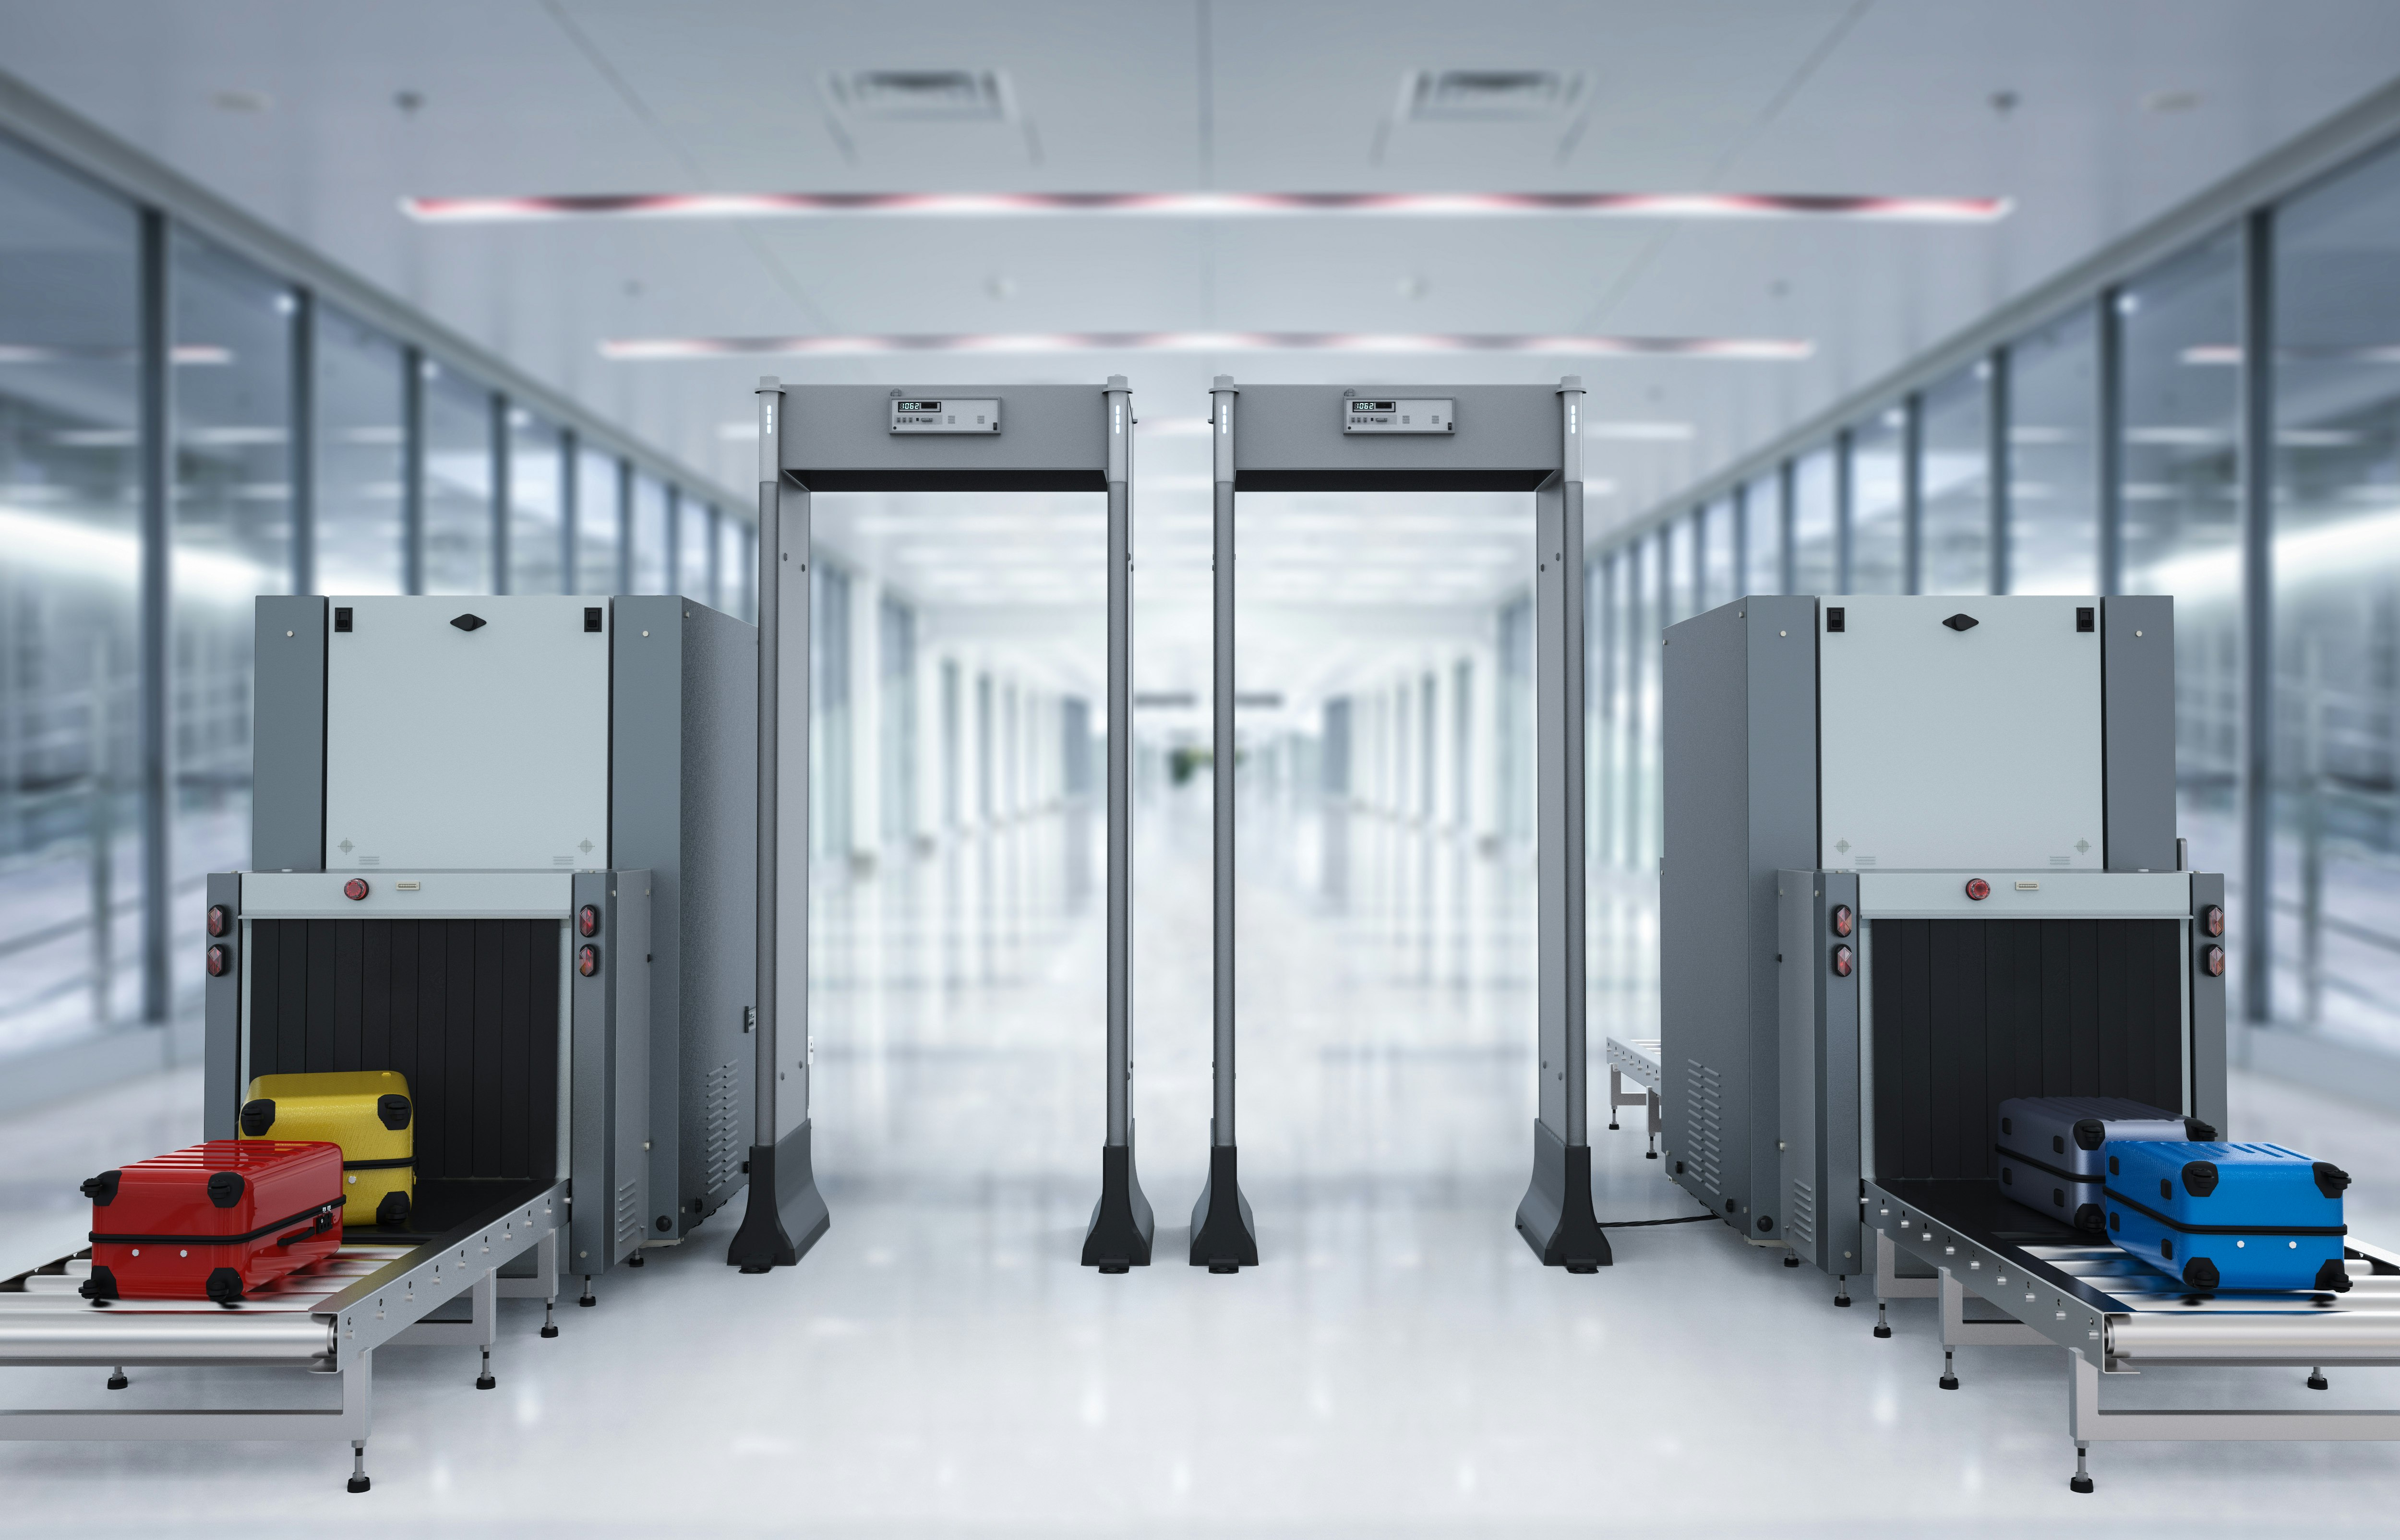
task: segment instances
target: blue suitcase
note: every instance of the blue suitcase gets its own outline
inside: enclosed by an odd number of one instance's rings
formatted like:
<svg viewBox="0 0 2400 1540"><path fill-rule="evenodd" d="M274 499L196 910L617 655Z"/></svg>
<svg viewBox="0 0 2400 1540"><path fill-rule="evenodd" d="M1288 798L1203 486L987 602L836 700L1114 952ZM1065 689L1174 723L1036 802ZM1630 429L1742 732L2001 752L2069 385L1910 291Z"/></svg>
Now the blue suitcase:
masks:
<svg viewBox="0 0 2400 1540"><path fill-rule="evenodd" d="M2347 1290L2342 1193L2352 1179L2338 1167L2274 1145L2214 1142L2110 1141L2105 1146L2108 1234L2121 1249L2198 1290Z"/></svg>
<svg viewBox="0 0 2400 1540"><path fill-rule="evenodd" d="M2217 1132L2208 1124L2124 1097L2011 1097L1999 1103L1996 1116L1997 1175L2005 1196L2093 1234L2105 1233L2102 1146L2108 1140L2215 1140Z"/></svg>

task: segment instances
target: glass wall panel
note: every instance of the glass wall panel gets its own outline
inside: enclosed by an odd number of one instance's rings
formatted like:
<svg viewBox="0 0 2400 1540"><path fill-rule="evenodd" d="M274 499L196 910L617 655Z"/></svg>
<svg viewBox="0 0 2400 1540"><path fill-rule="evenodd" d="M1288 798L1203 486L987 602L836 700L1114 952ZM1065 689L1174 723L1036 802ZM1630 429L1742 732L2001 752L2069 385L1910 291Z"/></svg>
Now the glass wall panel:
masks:
<svg viewBox="0 0 2400 1540"><path fill-rule="evenodd" d="M0 143L0 947L10 963L0 980L0 1055L79 1035L141 1013L137 608L140 558L137 477L138 225L130 208Z"/></svg>
<svg viewBox="0 0 2400 1540"><path fill-rule="evenodd" d="M2400 378L2391 348L2400 337L2400 153L2387 153L2291 201L2276 217L2275 308L2276 498L2272 559L2275 689L2272 757L2273 1011L2278 1019L2304 1021L2400 1052Z"/></svg>
<svg viewBox="0 0 2400 1540"><path fill-rule="evenodd" d="M1851 593L1894 594L1905 592L1905 494L1906 408L1896 404L1855 426L1850 435L1851 519Z"/></svg>
<svg viewBox="0 0 2400 1540"><path fill-rule="evenodd" d="M486 594L494 591L493 532L493 416L491 393L465 376L428 360L421 364L424 444L422 527L424 592L432 594Z"/></svg>
<svg viewBox="0 0 2400 1540"><path fill-rule="evenodd" d="M1529 842L1534 837L1534 801L1535 793L1533 655L1534 614L1530 596L1513 601L1500 611L1497 644L1500 692L1495 703L1498 709L1499 823L1501 834L1511 839Z"/></svg>
<svg viewBox="0 0 2400 1540"><path fill-rule="evenodd" d="M1835 566L1836 487L1833 448L1825 445L1802 455L1793 465L1793 536L1794 551L1794 592L1803 595L1838 593Z"/></svg>
<svg viewBox="0 0 2400 1540"><path fill-rule="evenodd" d="M916 688L916 618L910 606L886 594L880 604L880 743L881 778L880 799L883 844L896 852L907 849L915 832L918 775Z"/></svg>
<svg viewBox="0 0 2400 1540"><path fill-rule="evenodd" d="M2099 590L2098 445L2099 406L2098 326L2094 308L2086 303L2010 348L2010 428L2009 591L2027 594L2091 594Z"/></svg>
<svg viewBox="0 0 2400 1540"><path fill-rule="evenodd" d="M170 916L181 958L203 950L206 875L250 864L254 594L289 593L293 575L291 446L293 296L268 275L178 231L172 236L170 279L174 332L170 671ZM205 975L189 967L170 970L176 996L197 1002Z"/></svg>
<svg viewBox="0 0 2400 1540"><path fill-rule="evenodd" d="M509 413L509 593L529 594L555 594L568 591L563 580L563 439L557 427L519 406Z"/></svg>
<svg viewBox="0 0 2400 1540"><path fill-rule="evenodd" d="M675 502L675 536L676 543L675 591L702 604L714 604L711 579L714 552L713 530L714 509L687 497L678 496Z"/></svg>
<svg viewBox="0 0 2400 1540"><path fill-rule="evenodd" d="M636 471L632 483L632 535L633 538L632 593L655 594L671 592L668 573L670 544L667 487L648 473Z"/></svg>
<svg viewBox="0 0 2400 1540"><path fill-rule="evenodd" d="M1990 431L1989 363L1979 362L1928 389L1923 396L1922 465L1920 470L1923 503L1921 543L1922 592L1930 594L1964 594L1991 593L1989 462Z"/></svg>
<svg viewBox="0 0 2400 1540"><path fill-rule="evenodd" d="M2155 270L2122 290L2119 300L2123 352L2124 482L2121 487L2125 592L2175 597L2178 832L2188 838L2194 869L2226 874L2232 934L2239 935L2242 904L2236 794L2241 720L2237 438L2240 398L2239 355L2241 273L2239 241L2230 234ZM2241 968L2242 947L2231 947L2232 967Z"/></svg>
<svg viewBox="0 0 2400 1540"><path fill-rule="evenodd" d="M1740 594L1735 566L1735 510L1730 497L1720 497L1703 511L1700 607L1704 610L1728 602Z"/></svg>
<svg viewBox="0 0 2400 1540"><path fill-rule="evenodd" d="M614 457L591 448L580 449L576 484L577 573L576 593L610 596L620 592L623 521L621 462Z"/></svg>
<svg viewBox="0 0 2400 1540"><path fill-rule="evenodd" d="M1740 511L1744 532L1744 552L1741 588L1744 594L1779 594L1784 592L1781 572L1781 519L1780 477L1771 472L1751 480L1742 490Z"/></svg>
<svg viewBox="0 0 2400 1540"><path fill-rule="evenodd" d="M317 592L331 594L397 594L404 590L402 490L404 354L397 342L334 309L315 307L314 364L316 376L314 540Z"/></svg>
<svg viewBox="0 0 2400 1540"><path fill-rule="evenodd" d="M820 855L847 855L852 849L852 661L849 574L823 560L811 563L811 699L812 730L810 743L812 850ZM985 682L985 820L989 823L993 811L989 773L992 766L989 680Z"/></svg>
<svg viewBox="0 0 2400 1540"><path fill-rule="evenodd" d="M750 572L755 561L756 532L749 525L737 519L720 516L717 525L719 588L717 607L740 620L755 620L755 582Z"/></svg>

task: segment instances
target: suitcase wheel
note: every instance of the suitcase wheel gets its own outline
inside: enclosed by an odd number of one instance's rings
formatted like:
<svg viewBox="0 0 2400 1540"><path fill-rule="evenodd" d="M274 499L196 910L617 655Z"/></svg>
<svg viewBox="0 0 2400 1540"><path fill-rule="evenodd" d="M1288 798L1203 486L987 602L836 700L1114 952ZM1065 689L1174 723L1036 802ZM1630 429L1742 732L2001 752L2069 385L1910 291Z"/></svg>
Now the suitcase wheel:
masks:
<svg viewBox="0 0 2400 1540"><path fill-rule="evenodd" d="M85 1179L81 1186L82 1194L99 1206L106 1206L113 1202L121 1181L121 1170L111 1169L92 1178Z"/></svg>
<svg viewBox="0 0 2400 1540"><path fill-rule="evenodd" d="M111 1268L96 1265L88 1278L79 1286L78 1292L84 1298L93 1300L113 1300L120 1297Z"/></svg>
<svg viewBox="0 0 2400 1540"><path fill-rule="evenodd" d="M271 1129L276 1118L277 1105L272 1098L257 1098L245 1104L239 1114L242 1133L247 1137L256 1138L265 1137Z"/></svg>
<svg viewBox="0 0 2400 1540"><path fill-rule="evenodd" d="M2315 1288L2346 1293L2352 1287L2352 1280L2342 1260L2333 1259L2323 1262L2315 1281Z"/></svg>
<svg viewBox="0 0 2400 1540"><path fill-rule="evenodd" d="M230 1303L239 1300L243 1293L243 1283L240 1274L234 1268L221 1267L211 1271L206 1284L207 1296L212 1301L221 1304Z"/></svg>
<svg viewBox="0 0 2400 1540"><path fill-rule="evenodd" d="M400 1227L407 1222L411 1208L411 1202L408 1193L396 1191L387 1193L379 1204L375 1213L375 1224L389 1228Z"/></svg>

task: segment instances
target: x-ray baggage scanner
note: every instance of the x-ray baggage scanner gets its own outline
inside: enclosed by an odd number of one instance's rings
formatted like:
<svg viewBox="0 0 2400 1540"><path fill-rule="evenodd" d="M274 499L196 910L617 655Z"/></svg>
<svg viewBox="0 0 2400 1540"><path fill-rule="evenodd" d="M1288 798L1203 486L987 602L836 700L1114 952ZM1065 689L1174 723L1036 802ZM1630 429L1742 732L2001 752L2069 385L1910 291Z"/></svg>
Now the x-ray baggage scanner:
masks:
<svg viewBox="0 0 2400 1540"><path fill-rule="evenodd" d="M1589 1273L1612 1258L1592 1209L1587 1122L1584 750L1583 467L1579 419L1584 392L1577 375L1550 386L1382 387L1369 391L1320 386L1239 386L1219 375L1211 394L1214 454L1213 738L1214 763L1213 1086L1210 1174L1193 1212L1191 1262L1220 1273L1257 1263L1255 1229L1239 1184L1235 1117L1234 874L1235 500L1239 491L1493 491L1532 493L1536 537L1535 606L1538 886L1538 1108L1531 1183L1515 1215L1518 1231L1545 1263Z"/></svg>
<svg viewBox="0 0 2400 1540"><path fill-rule="evenodd" d="M1661 1068L1670 1175L1736 1230L1842 1280L1873 1271L1880 1298L1938 1297L1948 1390L1957 1346L2059 1346L2067 1352L2076 1491L2091 1492L2087 1445L2110 1439L2400 1438L2400 1411L2101 1408L2103 1383L2158 1369L2281 1365L2311 1368L2400 1364L2400 1254L2347 1238L2347 1290L2203 1294L2001 1190L1994 1147L1998 1104L2011 1097L2121 1096L2227 1129L2225 879L2188 869L2176 819L2173 600L2161 597L1749 596L1674 625L1664 635L1665 858L1661 877ZM1892 1335L1881 1302L1875 1336Z"/></svg>
<svg viewBox="0 0 2400 1540"><path fill-rule="evenodd" d="M1130 840L1130 391L1123 375L1099 386L939 387L786 386L769 376L758 385L760 647L757 686L758 807L756 1142L750 1152L750 1200L728 1260L749 1273L796 1261L828 1226L810 1162L808 1014L809 698L811 496L817 491L1104 493L1107 505L1108 635L1107 650L1106 1115L1101 1192L1083 1247L1083 1263L1113 1274L1151 1261L1153 1219L1135 1172L1131 1072Z"/></svg>

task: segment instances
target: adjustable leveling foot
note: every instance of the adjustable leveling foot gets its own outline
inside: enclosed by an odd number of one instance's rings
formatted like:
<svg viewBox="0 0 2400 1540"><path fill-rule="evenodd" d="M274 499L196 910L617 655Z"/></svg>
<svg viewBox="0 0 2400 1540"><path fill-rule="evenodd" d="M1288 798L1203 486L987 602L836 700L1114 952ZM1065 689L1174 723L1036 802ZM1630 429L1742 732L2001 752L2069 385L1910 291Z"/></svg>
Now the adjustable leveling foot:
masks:
<svg viewBox="0 0 2400 1540"><path fill-rule="evenodd" d="M475 1383L475 1387L479 1390L488 1390L496 1388L497 1381L491 1372L490 1360L490 1349L487 1345L482 1348L482 1371Z"/></svg>
<svg viewBox="0 0 2400 1540"><path fill-rule="evenodd" d="M2076 1473L2070 1479L2069 1485L2072 1492L2088 1494L2094 1491L2094 1483L2089 1474L2086 1462L2088 1447L2080 1443L2077 1447L2078 1460Z"/></svg>
<svg viewBox="0 0 2400 1540"><path fill-rule="evenodd" d="M348 1482L347 1490L352 1493L367 1492L371 1488L371 1482L364 1469L363 1457L364 1440L353 1440L354 1470Z"/></svg>
<svg viewBox="0 0 2400 1540"><path fill-rule="evenodd" d="M1237 1149L1233 1146L1212 1147L1209 1177L1192 1212L1190 1265L1207 1267L1211 1274L1235 1274L1243 1266L1257 1266L1258 1255L1251 1210L1239 1188Z"/></svg>
<svg viewBox="0 0 2400 1540"><path fill-rule="evenodd" d="M1875 1338L1888 1340L1893 1335L1888 1320L1887 1304L1879 1300L1877 1309L1877 1321L1872 1333Z"/></svg>
<svg viewBox="0 0 2400 1540"><path fill-rule="evenodd" d="M130 1382L121 1366L116 1366L106 1383L106 1388L112 1391L127 1389Z"/></svg>
<svg viewBox="0 0 2400 1540"><path fill-rule="evenodd" d="M1956 1390L1959 1388L1959 1382L1955 1373L1954 1350L1945 1347L1944 1357L1944 1370L1938 1382L1939 1387L1944 1390Z"/></svg>
<svg viewBox="0 0 2400 1540"><path fill-rule="evenodd" d="M542 1339L555 1339L560 1334L553 1318L553 1310L554 1301L545 1300L545 1318L539 1334Z"/></svg>

